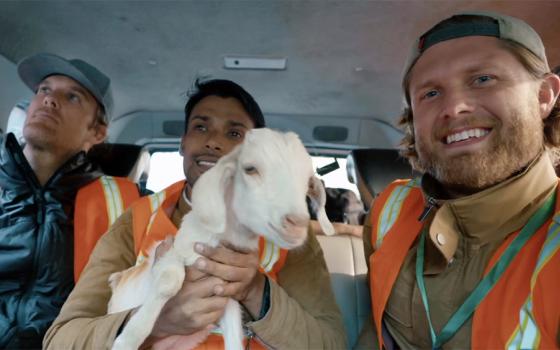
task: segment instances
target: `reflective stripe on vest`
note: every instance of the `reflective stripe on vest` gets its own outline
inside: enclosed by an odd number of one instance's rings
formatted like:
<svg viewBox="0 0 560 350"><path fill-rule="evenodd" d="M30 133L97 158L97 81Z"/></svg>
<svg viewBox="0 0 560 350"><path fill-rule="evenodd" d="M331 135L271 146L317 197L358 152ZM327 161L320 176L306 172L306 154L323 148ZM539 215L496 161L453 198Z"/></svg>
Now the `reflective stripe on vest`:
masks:
<svg viewBox="0 0 560 350"><path fill-rule="evenodd" d="M554 220L550 219L531 237L508 268L500 280L474 313L472 325L471 348L524 348L537 346L543 348L558 348L556 341L557 332L560 328L560 298L556 297L560 286L558 275L560 268L560 200L556 201ZM394 192L407 183L402 181L397 181L389 186L387 190L382 192L374 204L371 217L372 229L372 242L376 242L374 252L369 258L371 268L370 283L374 322L378 335L381 335L381 323L385 307L394 283L406 256L420 232L422 225L416 220L424 205L423 199L419 188L411 188L407 196L400 201L399 210L395 215L397 219L386 232L376 230L383 210L391 210L391 205L386 203ZM510 235L495 252L487 265L485 275L491 269L505 249L518 234ZM378 336L379 347L383 345L382 337ZM560 198L560 186L557 186L557 198ZM378 234L384 235L380 240Z"/></svg>
<svg viewBox="0 0 560 350"><path fill-rule="evenodd" d="M129 206L140 197L137 186L132 182L125 178L107 176L103 176L80 189L76 195L74 219L74 273L75 281L77 281L90 256L98 240L108 229L123 212Z"/></svg>
<svg viewBox="0 0 560 350"><path fill-rule="evenodd" d="M265 240L261 240L263 247L259 249L261 253L260 256L260 265L263 271L267 273L272 271L275 263L280 259L281 250L278 246L271 242Z"/></svg>
<svg viewBox="0 0 560 350"><path fill-rule="evenodd" d="M423 224L416 220L423 211L424 205L422 194L419 188L411 185L412 180L397 180L389 185L385 190L380 193L373 203L371 219L372 235L370 240L374 244L379 241L379 246L374 245L374 252L369 258L370 274L370 285L372 312L374 323L378 337L379 348L383 348L382 327L382 317L394 283L398 276L402 264L409 249L412 245ZM400 200L398 206L399 210L395 212L395 221L390 225L386 225L387 231L378 231L380 214L384 210L391 210L392 205L385 205L393 193L403 191L398 187L407 187L408 195ZM373 279L380 275L381 282L373 283ZM381 234L383 238L377 239L377 234Z"/></svg>
<svg viewBox="0 0 560 350"><path fill-rule="evenodd" d="M557 253L560 248L560 214L556 214L553 219L553 223L550 225L545 242L537 260L536 267L531 278L530 289L531 291L526 301L523 305L520 311L519 323L506 345L508 349L517 349L540 348L541 333L535 321L536 317L533 307L533 294L537 279L543 269Z"/></svg>
<svg viewBox="0 0 560 350"><path fill-rule="evenodd" d="M136 202L132 208L133 224L133 231L135 247L135 253L137 256L137 264L139 264L146 258L153 247L154 243L164 240L169 235L175 235L177 230L175 226L171 221L167 213L171 214L174 209L184 187L184 181L178 181L160 192L147 196Z"/></svg>
<svg viewBox="0 0 560 350"><path fill-rule="evenodd" d="M113 224L117 217L121 215L124 211L122 198L117 184L113 177L106 176L102 176L100 179L103 189L105 195L105 199L107 210L107 215L109 219L109 226Z"/></svg>
<svg viewBox="0 0 560 350"><path fill-rule="evenodd" d="M380 247L384 237L394 224L401 210L404 200L408 195L410 191L413 187L417 187L420 182L418 178L400 185L395 186L384 205L375 228L377 232L376 234L377 238L375 242L375 247Z"/></svg>

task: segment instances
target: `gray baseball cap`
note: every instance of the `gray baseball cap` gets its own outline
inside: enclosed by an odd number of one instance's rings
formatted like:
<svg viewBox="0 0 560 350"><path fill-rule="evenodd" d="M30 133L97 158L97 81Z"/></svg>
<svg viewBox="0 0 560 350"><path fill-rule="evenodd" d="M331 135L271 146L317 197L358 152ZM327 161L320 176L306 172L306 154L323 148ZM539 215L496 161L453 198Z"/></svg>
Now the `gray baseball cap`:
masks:
<svg viewBox="0 0 560 350"><path fill-rule="evenodd" d="M112 96L110 88L110 80L106 75L90 64L80 59L72 59L68 60L62 57L48 53L40 53L23 58L18 64L18 73L22 81L32 90L36 92L38 85L47 77L53 75L64 75L76 81L91 93L104 109L105 115L105 122L108 123L110 119L110 113L112 106Z"/></svg>
<svg viewBox="0 0 560 350"><path fill-rule="evenodd" d="M426 50L437 43L453 39L469 36L490 36L515 42L529 50L543 61L548 66L544 45L538 33L529 25L525 22L517 18L493 12L466 12L457 14L439 22L417 39L414 43L403 70L403 78L407 75L418 59ZM439 25L452 19L457 20L450 22L444 26ZM406 88L403 80L403 88Z"/></svg>

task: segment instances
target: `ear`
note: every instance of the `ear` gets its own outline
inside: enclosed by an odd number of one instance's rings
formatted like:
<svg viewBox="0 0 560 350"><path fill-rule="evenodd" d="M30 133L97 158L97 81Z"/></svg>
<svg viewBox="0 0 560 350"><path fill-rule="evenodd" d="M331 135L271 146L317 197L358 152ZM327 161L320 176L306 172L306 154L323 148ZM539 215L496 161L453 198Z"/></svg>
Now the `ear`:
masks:
<svg viewBox="0 0 560 350"><path fill-rule="evenodd" d="M543 120L547 118L552 110L558 98L560 91L560 78L557 74L549 73L543 79L540 86L539 95L539 108L541 113L541 117Z"/></svg>
<svg viewBox="0 0 560 350"><path fill-rule="evenodd" d="M202 225L211 232L220 233L225 232L226 222L226 206L225 195L227 190L232 184L240 147L236 147L233 151L221 158L216 165L200 176L193 187L191 198L193 211L198 217Z"/></svg>
<svg viewBox="0 0 560 350"><path fill-rule="evenodd" d="M93 133L84 144L83 146L83 150L87 152L92 147L97 144L104 142L107 136L107 125L106 125L99 123L95 123L98 125L95 125L93 129Z"/></svg>
<svg viewBox="0 0 560 350"><path fill-rule="evenodd" d="M325 209L326 197L325 189L321 180L314 176L311 176L309 180L309 189L307 194L311 200L312 206L316 213L317 219L323 231L326 235L333 235L335 232L334 228L327 217Z"/></svg>
<svg viewBox="0 0 560 350"><path fill-rule="evenodd" d="M183 156L184 156L184 149L183 151L185 136L186 138L186 132L181 139L180 146L179 145L179 150L178 150L180 155Z"/></svg>

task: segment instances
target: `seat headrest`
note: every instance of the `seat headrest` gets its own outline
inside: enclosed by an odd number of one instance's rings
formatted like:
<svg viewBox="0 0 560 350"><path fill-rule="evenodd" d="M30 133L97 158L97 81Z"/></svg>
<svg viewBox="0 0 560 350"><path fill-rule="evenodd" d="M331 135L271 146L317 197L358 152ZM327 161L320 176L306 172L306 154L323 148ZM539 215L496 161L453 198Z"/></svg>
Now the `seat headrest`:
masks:
<svg viewBox="0 0 560 350"><path fill-rule="evenodd" d="M88 153L88 158L99 165L104 174L112 176L123 177L128 177L132 172L141 156L143 147L138 145L129 144L107 143L102 143L92 147Z"/></svg>
<svg viewBox="0 0 560 350"><path fill-rule="evenodd" d="M406 179L418 176L418 173L413 170L410 164L407 160L400 156L398 150L390 149L356 149L351 152L356 172L361 178L372 195L375 196L381 192L388 184L397 179Z"/></svg>

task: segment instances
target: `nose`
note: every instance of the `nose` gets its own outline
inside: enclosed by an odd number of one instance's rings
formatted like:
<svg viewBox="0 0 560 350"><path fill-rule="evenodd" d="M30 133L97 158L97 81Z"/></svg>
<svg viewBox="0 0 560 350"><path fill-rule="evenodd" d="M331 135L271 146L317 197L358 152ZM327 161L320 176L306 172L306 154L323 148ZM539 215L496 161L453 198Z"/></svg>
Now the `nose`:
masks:
<svg viewBox="0 0 560 350"><path fill-rule="evenodd" d="M54 108L58 108L59 106L58 102L55 96L52 95L54 94L48 94L50 95L46 95L43 99L43 104L45 107Z"/></svg>
<svg viewBox="0 0 560 350"><path fill-rule="evenodd" d="M219 134L215 132L211 133L209 133L207 138L205 147L212 150L217 151L222 151L223 149L223 143Z"/></svg>
<svg viewBox="0 0 560 350"><path fill-rule="evenodd" d="M288 230L301 229L307 229L307 227L309 223L309 218L310 220L309 214L296 214L292 213L292 214L285 215L283 218L282 224L284 228Z"/></svg>
<svg viewBox="0 0 560 350"><path fill-rule="evenodd" d="M460 89L447 90L447 92L444 98L443 115L444 118L454 118L469 114L474 111L474 105L472 99L467 92Z"/></svg>

